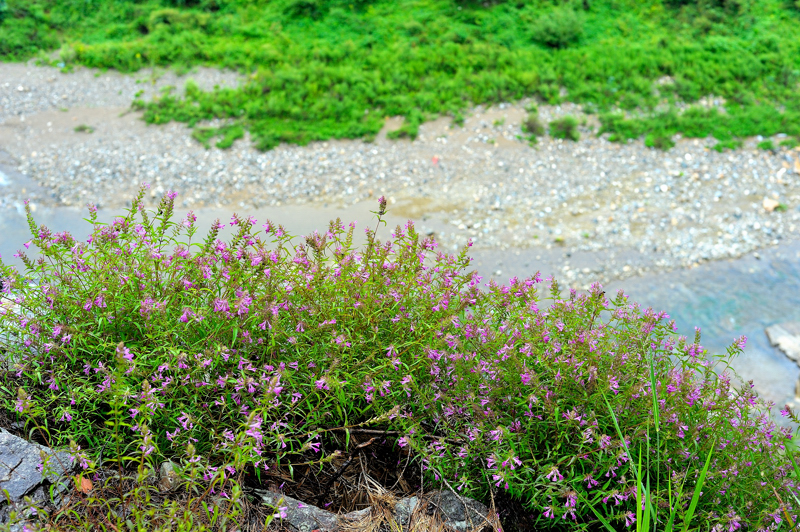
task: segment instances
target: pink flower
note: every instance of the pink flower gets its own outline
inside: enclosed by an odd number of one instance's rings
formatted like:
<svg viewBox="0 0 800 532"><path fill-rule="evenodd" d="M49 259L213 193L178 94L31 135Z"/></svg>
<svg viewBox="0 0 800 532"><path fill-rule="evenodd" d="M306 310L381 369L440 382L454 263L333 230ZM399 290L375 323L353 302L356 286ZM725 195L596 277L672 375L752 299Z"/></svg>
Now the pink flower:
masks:
<svg viewBox="0 0 800 532"><path fill-rule="evenodd" d="M560 473L557 467L553 466L550 471L546 476L546 478L553 482L560 481L564 478Z"/></svg>
<svg viewBox="0 0 800 532"><path fill-rule="evenodd" d="M190 317L194 316L195 314L192 310L187 307L185 307L179 319L181 322L186 323L188 322Z"/></svg>
<svg viewBox="0 0 800 532"><path fill-rule="evenodd" d="M636 521L635 515L631 512L629 511L624 514L625 520L625 526L628 527L632 526Z"/></svg>
<svg viewBox="0 0 800 532"><path fill-rule="evenodd" d="M194 211L189 211L186 216L182 221L182 225L188 229L192 228L194 224L196 221L196 215L192 212Z"/></svg>

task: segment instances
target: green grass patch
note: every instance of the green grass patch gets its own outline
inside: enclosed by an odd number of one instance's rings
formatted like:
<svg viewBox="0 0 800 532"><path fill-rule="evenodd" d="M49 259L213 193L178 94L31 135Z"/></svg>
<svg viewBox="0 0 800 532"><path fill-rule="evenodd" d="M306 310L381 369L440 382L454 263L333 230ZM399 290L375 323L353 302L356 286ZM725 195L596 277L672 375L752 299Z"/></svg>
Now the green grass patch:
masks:
<svg viewBox="0 0 800 532"><path fill-rule="evenodd" d="M782 140L779 144L779 146L784 147L790 149L797 148L795 147L800 146L800 142L797 138L789 137L789 138Z"/></svg>
<svg viewBox="0 0 800 532"><path fill-rule="evenodd" d="M770 151L775 149L775 146L772 140L768 139L763 141L762 141L757 144L757 148L763 150L768 150Z"/></svg>
<svg viewBox="0 0 800 532"><path fill-rule="evenodd" d="M552 137L559 139L565 139L575 141L579 140L580 135L577 128L578 122L573 116L566 116L565 117L551 121L549 125L549 131Z"/></svg>
<svg viewBox="0 0 800 532"><path fill-rule="evenodd" d="M530 112L526 117L522 124L522 130L529 135L526 136L529 143L534 144L538 141L538 137L545 135L545 128L538 116L538 109L534 107L527 110Z"/></svg>
<svg viewBox="0 0 800 532"><path fill-rule="evenodd" d="M236 0L9 0L0 31L0 59L23 60L62 47L55 62L131 72L148 66L173 67L183 72L199 64L234 69L247 75L241 87L203 91L190 84L183 95L166 94L151 102L137 101L149 123L179 121L194 125L204 120L223 119L250 131L257 146L265 150L281 142L301 144L331 138L373 138L388 116L405 116L404 125L390 136L414 138L422 122L446 114L461 122L466 107L532 97L553 105L569 99L601 114L604 130L617 140L645 137L653 147L668 148L674 132L690 137L712 136L722 141L751 135L800 134L800 11L788 0L757 0L734 2L600 0L554 4L543 0L472 2L449 0L278 0L267 2ZM676 104L695 101L711 93L726 99L725 112L692 107L682 112Z"/></svg>

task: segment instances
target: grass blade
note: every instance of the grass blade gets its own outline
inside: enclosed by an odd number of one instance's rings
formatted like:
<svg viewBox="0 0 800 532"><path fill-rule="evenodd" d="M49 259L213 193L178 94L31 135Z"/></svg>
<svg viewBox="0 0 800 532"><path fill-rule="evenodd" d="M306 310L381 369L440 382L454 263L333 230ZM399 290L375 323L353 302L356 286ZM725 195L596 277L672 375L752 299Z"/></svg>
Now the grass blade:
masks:
<svg viewBox="0 0 800 532"><path fill-rule="evenodd" d="M595 515L602 525L610 532L617 532L610 524L594 507L589 500L584 497L579 491L578 495Z"/></svg>
<svg viewBox="0 0 800 532"><path fill-rule="evenodd" d="M716 441L714 438L703 469L700 474L685 518L683 526L683 532L687 532L697 505L700 495L710 463Z"/></svg>
<svg viewBox="0 0 800 532"><path fill-rule="evenodd" d="M651 352L650 361L650 371L651 393L653 405L654 426L656 431L657 453L660 452L660 420L656 381L655 374L655 352ZM656 460L656 492L660 493L660 460ZM658 508L657 504L652 504L650 508L652 512L652 517L655 531L657 520L657 516ZM649 448L649 430L648 432L648 466L649 466L650 449ZM649 474L650 468L648 467L648 493L649 491Z"/></svg>
<svg viewBox="0 0 800 532"><path fill-rule="evenodd" d="M672 532L674 525L674 521L677 511L677 506L682 494L683 493L679 492L673 501L672 490L672 485L671 478L668 478L668 492L670 513L668 521L665 527L664 532Z"/></svg>
<svg viewBox="0 0 800 532"><path fill-rule="evenodd" d="M636 514L637 524L637 531L648 532L650 514L654 511L651 507L651 501L648 494L649 490L649 472L648 475L648 485L646 489L642 481L641 463L642 457L641 449L638 459L638 467L632 467L633 472L636 476L637 488ZM617 434L620 439L628 457L632 464L634 459L621 431L617 418L607 398L603 395L604 400L611 415ZM642 500L644 500L645 511L643 517ZM646 523L647 527L642 526Z"/></svg>
<svg viewBox="0 0 800 532"><path fill-rule="evenodd" d="M603 398L611 415L617 434L620 439L628 457L632 462L633 457L623 436L616 416L607 398L603 394ZM638 477L636 481L640 481L640 477Z"/></svg>
<svg viewBox="0 0 800 532"><path fill-rule="evenodd" d="M644 526L642 515L643 513L642 500L646 495L642 491L641 483L637 480L641 478L642 454L640 448L640 451L636 473L637 477L636 496L636 520L637 532L647 532L647 527Z"/></svg>

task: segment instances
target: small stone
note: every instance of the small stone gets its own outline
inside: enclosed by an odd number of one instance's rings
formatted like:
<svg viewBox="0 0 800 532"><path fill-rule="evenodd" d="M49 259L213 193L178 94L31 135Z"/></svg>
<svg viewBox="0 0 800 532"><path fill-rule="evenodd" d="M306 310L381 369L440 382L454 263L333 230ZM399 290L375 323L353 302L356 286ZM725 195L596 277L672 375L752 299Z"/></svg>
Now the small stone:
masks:
<svg viewBox="0 0 800 532"><path fill-rule="evenodd" d="M789 358L800 365L800 322L786 322L788 323L776 324L766 328L765 332L771 344L779 349Z"/></svg>
<svg viewBox="0 0 800 532"><path fill-rule="evenodd" d="M779 206L779 202L776 200L771 198L765 197L763 200L762 205L764 209L768 212L772 212Z"/></svg>

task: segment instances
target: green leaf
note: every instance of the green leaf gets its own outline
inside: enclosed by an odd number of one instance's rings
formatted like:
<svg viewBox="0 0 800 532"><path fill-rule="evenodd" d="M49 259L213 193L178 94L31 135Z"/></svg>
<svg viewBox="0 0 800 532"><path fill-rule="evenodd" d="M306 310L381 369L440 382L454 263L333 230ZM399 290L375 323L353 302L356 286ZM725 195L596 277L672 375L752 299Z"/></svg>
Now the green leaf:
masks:
<svg viewBox="0 0 800 532"><path fill-rule="evenodd" d="M589 508L594 514L603 526L610 532L617 532L610 524L594 507L583 495L580 491L577 491L579 497L582 498Z"/></svg>
<svg viewBox="0 0 800 532"><path fill-rule="evenodd" d="M707 472L709 468L714 449L716 438L712 442L711 448L709 451L704 467L700 474L691 500L690 505L684 520L683 532L687 532L689 528L691 521L698 503Z"/></svg>

